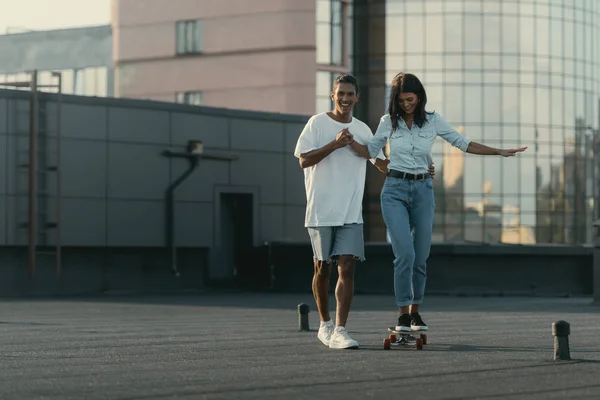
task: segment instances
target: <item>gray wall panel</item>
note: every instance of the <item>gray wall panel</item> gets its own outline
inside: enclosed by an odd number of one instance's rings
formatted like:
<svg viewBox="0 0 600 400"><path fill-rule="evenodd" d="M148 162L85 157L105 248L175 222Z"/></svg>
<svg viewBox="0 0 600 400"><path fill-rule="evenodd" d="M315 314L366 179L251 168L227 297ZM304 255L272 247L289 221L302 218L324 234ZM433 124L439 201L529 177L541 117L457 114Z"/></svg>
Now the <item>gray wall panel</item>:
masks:
<svg viewBox="0 0 600 400"><path fill-rule="evenodd" d="M0 194L5 194L7 191L7 187L8 179L7 181L8 169L8 138L5 134L0 134ZM3 122L0 120L0 124Z"/></svg>
<svg viewBox="0 0 600 400"><path fill-rule="evenodd" d="M280 241L284 236L284 218L285 206L276 206L264 205L261 209L261 225L262 241Z"/></svg>
<svg viewBox="0 0 600 400"><path fill-rule="evenodd" d="M225 184L229 183L230 168L230 162L226 161L206 160L201 160L197 168L192 175L187 178L177 189L175 193L176 200L197 202L198 201L213 201L213 186L217 184ZM175 159L171 161L171 183L179 178L185 171L188 167L189 163L183 159Z"/></svg>
<svg viewBox="0 0 600 400"><path fill-rule="evenodd" d="M284 200L283 195L283 174L282 167L284 156L280 154L262 153L240 153L240 159L232 163L232 178L231 183L238 185L258 185L261 189L261 199L263 203L272 204L282 204Z"/></svg>
<svg viewBox="0 0 600 400"><path fill-rule="evenodd" d="M107 199L107 206L108 246L149 247L164 246L165 242L164 237L164 203L161 201L145 201L119 200Z"/></svg>
<svg viewBox="0 0 600 400"><path fill-rule="evenodd" d="M8 101L5 99L0 99L0 134L8 133L7 132L8 126Z"/></svg>
<svg viewBox="0 0 600 400"><path fill-rule="evenodd" d="M28 172L27 168L17 166L21 165L22 166L28 164L29 156L28 158L29 139L27 136L21 135L11 135L7 137L7 154L8 152L6 163L7 172L6 177L7 181L6 185L7 189L7 194L13 195L20 194L26 194L28 186Z"/></svg>
<svg viewBox="0 0 600 400"><path fill-rule="evenodd" d="M205 147L214 147L229 148L229 121L225 118L207 115L180 113L172 113L171 118L172 134L171 138L173 146L183 146L187 144L188 140L198 140L202 141Z"/></svg>
<svg viewBox="0 0 600 400"><path fill-rule="evenodd" d="M243 119L231 119L231 148L235 149L265 151L274 151L281 152L284 148L284 122L278 122Z"/></svg>
<svg viewBox="0 0 600 400"><path fill-rule="evenodd" d="M8 129L7 133L12 134L20 134L27 135L29 132L29 123L30 119L29 110L29 100L21 100L13 99L9 101L8 110Z"/></svg>
<svg viewBox="0 0 600 400"><path fill-rule="evenodd" d="M152 110L142 110L136 109L111 107L109 110L109 139L112 141L132 141L138 143L145 143L168 144L170 139L169 113Z"/></svg>
<svg viewBox="0 0 600 400"><path fill-rule="evenodd" d="M213 244L213 203L178 202L175 215L176 227L176 245L179 247L211 247Z"/></svg>
<svg viewBox="0 0 600 400"><path fill-rule="evenodd" d="M284 240L297 241L309 241L309 237L306 229L304 225L305 217L305 213L306 209L305 206L286 206L284 214L285 220L285 235Z"/></svg>
<svg viewBox="0 0 600 400"><path fill-rule="evenodd" d="M294 150L298 139L301 133L304 128L305 124L291 123L287 123L285 126L285 147L284 149L285 153L293 156Z"/></svg>
<svg viewBox="0 0 600 400"><path fill-rule="evenodd" d="M89 139L105 141L108 135L107 124L107 108L88 105L83 105L68 103L63 103L60 110L61 130L60 134L62 138ZM45 129L50 135L54 136L57 131L57 121L58 115L57 104L54 102L50 102L47 106L46 119L46 125Z"/></svg>
<svg viewBox="0 0 600 400"><path fill-rule="evenodd" d="M163 200L165 191L169 183L169 160L165 157L159 156L164 147L156 145L115 143L110 142L109 146L108 165L108 197L115 198L146 199Z"/></svg>
<svg viewBox="0 0 600 400"><path fill-rule="evenodd" d="M2 195L0 195L0 245L6 245L7 217L6 219L7 209L6 199L7 198Z"/></svg>
<svg viewBox="0 0 600 400"><path fill-rule="evenodd" d="M61 220L62 224L61 235L61 241L71 246L106 246L106 202L104 198L100 199L76 199L68 198L61 201Z"/></svg>
<svg viewBox="0 0 600 400"><path fill-rule="evenodd" d="M27 244L27 232L25 229L19 228L19 224L27 221L28 204L27 197L23 196L9 196L5 198L7 214L6 223L6 245L23 245Z"/></svg>
<svg viewBox="0 0 600 400"><path fill-rule="evenodd" d="M103 142L76 140L64 140L61 145L61 184L62 196L67 197L95 197L104 199L106 197L107 173L106 165L107 159L107 143ZM55 194L55 189L53 184L51 193Z"/></svg>
<svg viewBox="0 0 600 400"><path fill-rule="evenodd" d="M297 158L293 156L284 156L285 170L285 203L291 205L300 205L304 206L306 203L306 194L304 184L304 171L300 166Z"/></svg>
<svg viewBox="0 0 600 400"><path fill-rule="evenodd" d="M259 187L258 205L261 234L257 242L282 238L304 237L303 220L305 198L302 172L290 150L288 141L295 141L303 125L297 117L216 109L127 99L107 99L63 96L61 129L62 205L63 246L164 246L165 192L168 186L184 172L188 165L184 159L171 159L161 154L167 148L184 151L187 140L202 140L207 152L231 152L241 157L235 161L201 160L198 168L176 191L177 240L179 246L210 247L214 241L214 211L215 187ZM0 195L5 187L12 197L2 197L10 218L3 222L5 242L11 244L26 244L26 230L16 230L17 222L27 222L27 200L24 196L18 202L15 194L27 194L28 175L26 167L17 172L16 165L28 163L28 102L26 93L5 91L0 95L0 108L9 119L3 123L13 135L0 135L0 145L6 152L5 162L0 170ZM46 126L52 135L56 132L56 96L43 94L41 99L48 107ZM45 148L50 159L54 156L56 142L50 137ZM51 196L55 192L54 175L49 173L47 189ZM51 220L55 215L53 198L45 207ZM54 232L48 232L49 239L54 240Z"/></svg>

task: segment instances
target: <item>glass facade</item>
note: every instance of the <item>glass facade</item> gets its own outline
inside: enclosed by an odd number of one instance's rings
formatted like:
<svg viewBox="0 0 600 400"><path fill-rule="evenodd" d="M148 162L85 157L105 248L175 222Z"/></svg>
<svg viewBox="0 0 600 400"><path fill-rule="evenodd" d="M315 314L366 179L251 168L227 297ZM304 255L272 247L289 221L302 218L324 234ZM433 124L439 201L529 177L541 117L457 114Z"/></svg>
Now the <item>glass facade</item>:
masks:
<svg viewBox="0 0 600 400"><path fill-rule="evenodd" d="M435 189L436 209L433 241L440 243L458 242L592 244L592 223L597 217L593 204L600 198L599 161L594 155L599 152L600 36L600 4L595 0L444 0L386 0L384 14L385 26L385 85L400 71L415 73L424 83L428 96L428 111L437 111L467 137L493 147L507 148L528 146L528 151L512 158L464 154L438 137L433 150L436 169ZM382 179L370 171L365 203L366 220L371 221L366 231L367 241L386 241L380 214L379 195ZM384 114L387 103L385 99L372 104ZM372 76L378 71L358 71L357 75ZM369 126L377 126L370 110ZM381 37L371 37L371 41L381 42ZM366 6L354 12L368 12Z"/></svg>
<svg viewBox="0 0 600 400"><path fill-rule="evenodd" d="M330 111L333 106L330 95L333 81L337 75L349 72L349 56L352 44L350 32L352 28L351 19L348 15L351 11L351 4L349 0L316 0L316 61L317 65L316 80L316 113Z"/></svg>

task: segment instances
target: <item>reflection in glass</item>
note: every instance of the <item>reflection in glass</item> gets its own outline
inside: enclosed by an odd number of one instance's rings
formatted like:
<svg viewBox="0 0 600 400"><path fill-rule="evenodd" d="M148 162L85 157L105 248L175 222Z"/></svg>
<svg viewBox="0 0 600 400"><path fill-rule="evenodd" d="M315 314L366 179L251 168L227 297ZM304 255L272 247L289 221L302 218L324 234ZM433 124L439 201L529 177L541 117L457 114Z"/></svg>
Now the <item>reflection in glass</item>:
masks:
<svg viewBox="0 0 600 400"><path fill-rule="evenodd" d="M447 85L444 95L445 110L445 114L444 116L447 121L453 124L463 122L463 112L464 108L463 101L463 91L461 86L455 85Z"/></svg>
<svg viewBox="0 0 600 400"><path fill-rule="evenodd" d="M536 123L539 125L550 125L550 92L547 88L537 87L536 92Z"/></svg>
<svg viewBox="0 0 600 400"><path fill-rule="evenodd" d="M426 47L428 53L435 52L443 52L444 48L444 40L443 19L443 15L429 15L425 18L427 29L427 33L425 36L426 44L425 49ZM432 6L428 3L427 5L428 9ZM437 65L438 69L441 63Z"/></svg>
<svg viewBox="0 0 600 400"><path fill-rule="evenodd" d="M520 178L520 191L521 195L535 195L535 185L531 184L535 181L536 173L536 167L535 158L528 154L524 154L520 157L519 157L521 165ZM534 211L535 209L531 210Z"/></svg>
<svg viewBox="0 0 600 400"><path fill-rule="evenodd" d="M516 87L512 87L505 84L502 88L502 108L503 122L509 124L515 124L519 122L519 108L520 104L518 90Z"/></svg>
<svg viewBox="0 0 600 400"><path fill-rule="evenodd" d="M394 20L393 25L386 25L386 76L388 83L395 73L407 68L419 74L429 94L428 109L438 111L466 136L493 147L529 146L528 150L516 157L478 157L457 151L439 138L434 146L438 178L434 183L436 207L434 242L475 241L533 244L538 243L589 243L594 202L600 202L599 163L594 157L590 129L598 129L598 100L600 92L600 59L596 44L600 42L600 30L595 23L599 6L593 0L580 2L552 0L526 1L435 1L436 5L444 9L443 13L427 2L387 0L388 22ZM414 41L408 33L427 25L427 32Z"/></svg>
<svg viewBox="0 0 600 400"><path fill-rule="evenodd" d="M502 162L502 193L505 195L513 195L518 194L520 190L518 182L519 177L520 173L520 163L512 160L509 162Z"/></svg>
<svg viewBox="0 0 600 400"><path fill-rule="evenodd" d="M388 14L386 18L386 42L387 54L393 56L404 52L405 50L404 46L405 34L405 25L402 23L403 19L397 16L393 16L393 14Z"/></svg>
<svg viewBox="0 0 600 400"><path fill-rule="evenodd" d="M316 28L316 38L318 45L317 44L316 59L317 63L322 64L329 64L331 60L331 36L330 25L322 23L317 23Z"/></svg>
<svg viewBox="0 0 600 400"><path fill-rule="evenodd" d="M446 52L460 52L463 50L462 43L462 32L463 20L462 15L450 14L444 15L445 21L444 27L445 29L445 36ZM445 6L448 7L448 4Z"/></svg>
<svg viewBox="0 0 600 400"><path fill-rule="evenodd" d="M467 52L482 52L482 33L483 29L482 24L482 18L478 15L474 15L466 14L464 18L464 23L468 28L468 34L464 38L465 42L464 51Z"/></svg>
<svg viewBox="0 0 600 400"><path fill-rule="evenodd" d="M465 101L468 107L465 111L465 117L464 121L467 123L478 123L482 122L482 90L481 86L465 86Z"/></svg>
<svg viewBox="0 0 600 400"><path fill-rule="evenodd" d="M486 86L485 85L483 95L484 121L488 123L498 123L502 121L501 115L501 105L499 101L501 93L500 87L496 86Z"/></svg>

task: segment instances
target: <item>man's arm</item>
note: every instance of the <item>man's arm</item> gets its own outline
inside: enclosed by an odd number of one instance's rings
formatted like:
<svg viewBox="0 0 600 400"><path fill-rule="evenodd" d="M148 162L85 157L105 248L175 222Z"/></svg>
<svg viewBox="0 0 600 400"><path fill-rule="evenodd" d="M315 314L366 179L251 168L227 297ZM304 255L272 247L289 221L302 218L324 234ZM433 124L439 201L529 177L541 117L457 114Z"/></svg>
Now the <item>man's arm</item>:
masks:
<svg viewBox="0 0 600 400"><path fill-rule="evenodd" d="M313 166L317 164L322 160L329 155L334 151L338 149L346 146L353 141L353 136L349 133L348 129L343 129L336 137L336 139L322 147L308 152L300 155L299 162L302 169L307 168Z"/></svg>
<svg viewBox="0 0 600 400"><path fill-rule="evenodd" d="M317 164L334 151L339 148L336 144L336 141L333 141L318 149L314 150L307 153L301 154L299 161L301 168L307 168L313 166Z"/></svg>

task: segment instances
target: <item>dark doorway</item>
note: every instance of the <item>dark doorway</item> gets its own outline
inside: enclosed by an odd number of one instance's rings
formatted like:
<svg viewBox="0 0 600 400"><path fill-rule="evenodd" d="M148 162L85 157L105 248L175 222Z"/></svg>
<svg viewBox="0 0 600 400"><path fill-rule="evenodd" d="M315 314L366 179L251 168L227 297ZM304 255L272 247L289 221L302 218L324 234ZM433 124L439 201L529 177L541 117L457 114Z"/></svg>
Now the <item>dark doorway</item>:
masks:
<svg viewBox="0 0 600 400"><path fill-rule="evenodd" d="M221 266L223 273L224 283L234 284L237 286L244 281L247 270L252 267L252 253L254 245L253 195L248 193L221 193L220 215L221 227L220 231L222 235L220 239L223 265Z"/></svg>

